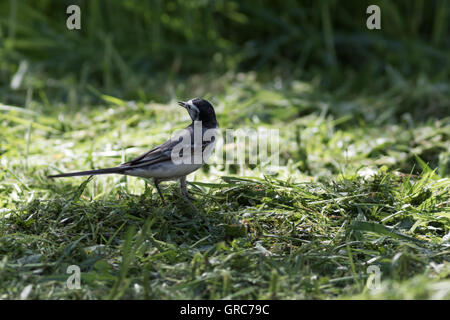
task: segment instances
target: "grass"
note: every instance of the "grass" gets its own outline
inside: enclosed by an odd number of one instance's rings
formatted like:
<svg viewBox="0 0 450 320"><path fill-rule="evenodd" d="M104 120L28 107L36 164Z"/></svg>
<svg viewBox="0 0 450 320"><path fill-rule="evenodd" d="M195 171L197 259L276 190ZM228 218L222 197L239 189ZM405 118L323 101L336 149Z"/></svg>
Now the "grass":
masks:
<svg viewBox="0 0 450 320"><path fill-rule="evenodd" d="M198 213L185 204L175 183L165 183L163 191L169 204L164 207L151 184L133 177L110 176L48 180L46 174L116 165L163 141L188 122L188 115L176 106L175 98L186 99L198 77L169 90L176 93L170 103L159 104L139 100L132 102L105 95L92 87L86 99L92 103L72 109L68 103L58 104L47 97L44 90L32 94L25 108L2 104L0 108L0 162L0 299L328 299L341 298L362 299L450 299L450 293L450 181L449 177L450 121L448 110L448 83L422 78L415 81L403 81L384 93L362 92L355 94L346 83L337 91L324 91L315 81L264 81L251 72L199 81L209 86L196 88L195 94L210 98L216 107L221 128L265 127L280 130L280 168L275 175L268 175L261 166L210 164L188 178ZM66 287L67 269L71 264L81 267L81 289L70 290ZM370 266L381 268L381 287L372 290ZM439 117L429 117L431 107Z"/></svg>
<svg viewBox="0 0 450 320"><path fill-rule="evenodd" d="M435 299L450 299L450 111L448 1L291 1L277 2L260 0L256 6L236 1L69 1L82 7L82 30L67 31L66 1L1 1L0 7L0 299ZM226 129L278 129L280 142L280 167L274 172L260 163L237 165L213 162L187 178L197 212L185 204L175 183L165 183L163 193L170 204L163 206L153 185L139 178L115 176L48 180L47 174L115 166L166 140L176 130L188 124L188 114L176 106L177 100L201 96L214 103L223 134ZM368 31L364 24L369 3L381 6L382 30ZM66 285L71 264L81 268L81 289L69 289ZM222 149L234 148L233 142Z"/></svg>

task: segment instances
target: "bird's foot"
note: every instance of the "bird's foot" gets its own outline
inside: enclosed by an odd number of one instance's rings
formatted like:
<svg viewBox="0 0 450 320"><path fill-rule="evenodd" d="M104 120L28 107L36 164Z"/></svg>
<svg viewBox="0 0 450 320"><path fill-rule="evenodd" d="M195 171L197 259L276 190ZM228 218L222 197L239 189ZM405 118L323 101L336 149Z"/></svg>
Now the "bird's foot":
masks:
<svg viewBox="0 0 450 320"><path fill-rule="evenodd" d="M188 200L197 200L187 192L187 190L185 191L182 190L181 193L184 198Z"/></svg>
<svg viewBox="0 0 450 320"><path fill-rule="evenodd" d="M166 202L162 193L160 189L159 184L160 180L159 182L156 178L154 181L154 183L156 188L163 204L165 207L166 203Z"/></svg>
<svg viewBox="0 0 450 320"><path fill-rule="evenodd" d="M188 204L191 208L192 209L198 214L199 214L199 210L196 207L192 202L191 200L195 200L195 198L191 196L190 195L187 191L182 191L181 193L182 197Z"/></svg>

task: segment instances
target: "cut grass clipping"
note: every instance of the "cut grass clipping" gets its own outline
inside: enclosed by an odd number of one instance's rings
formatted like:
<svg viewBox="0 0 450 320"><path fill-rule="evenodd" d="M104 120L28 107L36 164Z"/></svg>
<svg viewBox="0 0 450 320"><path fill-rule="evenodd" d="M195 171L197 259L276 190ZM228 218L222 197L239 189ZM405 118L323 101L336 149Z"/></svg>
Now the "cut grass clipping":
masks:
<svg viewBox="0 0 450 320"><path fill-rule="evenodd" d="M403 124L386 124L382 128L363 123L358 129L344 125L345 119L313 113L290 123L298 132L281 125L275 117L264 125L280 128L281 150L281 167L276 176L266 176L260 167L207 166L191 177L189 186L199 212L194 212L183 200L175 183L165 183L163 191L170 204L163 207L152 185L144 180L119 176L50 180L45 177L48 173L114 165L165 139L171 129L163 126L169 121L182 128L188 117L181 113L153 112L160 109L171 110L171 105L136 105L104 98L111 106L83 112L61 114L57 120L53 111L41 111L39 103L31 110L2 106L2 120L10 129L1 131L3 153L0 192L1 209L0 230L0 297L4 299L241 299L426 298L449 299L450 184L445 160L440 156L448 145L448 123L446 119L419 125L414 133L415 148L405 148L412 142L402 135ZM231 122L237 127L249 124L231 110L224 98L215 102L224 127ZM68 270L73 264L81 269L80 289L68 289ZM440 150L432 160L441 170L434 170L416 153L425 154L429 149ZM372 135L385 141L373 145ZM409 159L414 159L418 167L411 167ZM401 173L406 169L415 174Z"/></svg>

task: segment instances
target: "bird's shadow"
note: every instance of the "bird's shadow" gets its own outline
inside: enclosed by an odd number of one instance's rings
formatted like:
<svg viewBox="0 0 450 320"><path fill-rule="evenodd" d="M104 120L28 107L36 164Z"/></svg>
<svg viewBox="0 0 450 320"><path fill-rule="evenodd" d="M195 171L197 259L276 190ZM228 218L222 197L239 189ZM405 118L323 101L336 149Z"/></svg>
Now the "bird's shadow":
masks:
<svg viewBox="0 0 450 320"><path fill-rule="evenodd" d="M134 194L123 189L118 188L100 198L93 198L87 189L92 180L92 176L77 185L72 182L50 183L41 186L41 190L46 189L46 193L55 195L42 200L37 197L33 201L23 203L11 214L10 221L15 229L23 233L47 235L53 240L52 229L63 235L55 241L67 240L73 236L83 236L88 235L85 240L93 244L113 244L128 227L140 228L148 220L153 220L154 235L161 240L168 240L187 244L194 243L204 236L214 234L218 239L223 238L221 230L212 230L217 226L227 222L223 215L215 215L213 211L207 210L208 199L202 199L199 188L191 186L195 196L193 200L186 199L181 193L177 183L166 184L163 188L165 205L161 200L154 186L150 182L146 184L142 194Z"/></svg>

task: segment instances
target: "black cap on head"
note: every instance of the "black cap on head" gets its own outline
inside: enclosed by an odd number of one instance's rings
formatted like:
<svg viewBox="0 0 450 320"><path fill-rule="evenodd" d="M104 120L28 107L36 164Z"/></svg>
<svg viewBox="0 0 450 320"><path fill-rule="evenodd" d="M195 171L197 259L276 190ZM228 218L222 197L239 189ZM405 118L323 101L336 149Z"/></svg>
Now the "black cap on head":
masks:
<svg viewBox="0 0 450 320"><path fill-rule="evenodd" d="M188 111L193 121L202 121L203 126L208 127L217 127L218 125L216 118L214 109L211 103L206 100L199 98L194 98L187 102L179 102L179 105L185 107ZM195 106L195 108L192 108L191 105Z"/></svg>

